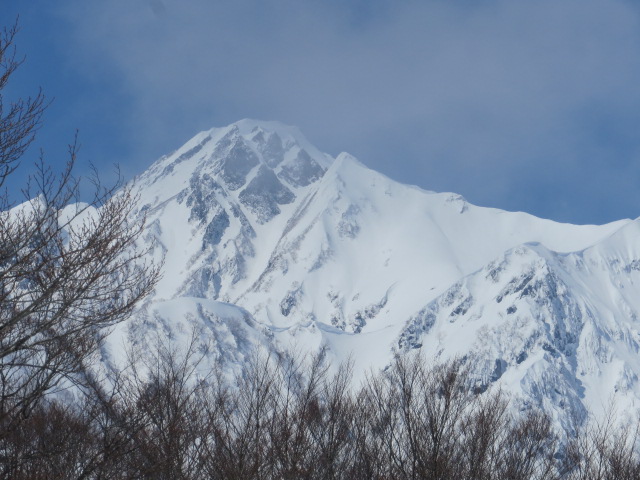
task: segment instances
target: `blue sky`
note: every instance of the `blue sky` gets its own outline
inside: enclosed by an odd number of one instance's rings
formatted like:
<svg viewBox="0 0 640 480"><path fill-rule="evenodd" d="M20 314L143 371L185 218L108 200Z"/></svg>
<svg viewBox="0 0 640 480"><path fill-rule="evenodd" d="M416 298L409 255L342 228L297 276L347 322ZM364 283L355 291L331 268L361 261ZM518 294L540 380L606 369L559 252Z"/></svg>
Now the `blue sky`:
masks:
<svg viewBox="0 0 640 480"><path fill-rule="evenodd" d="M397 0L112 0L105 2L90 0L31 0L0 3L0 21L10 24L19 13L21 29L16 46L28 57L8 92L8 96L33 94L41 86L52 103L37 141L25 162L30 165L42 147L49 162L58 166L77 128L82 146L79 171L84 172L91 160L108 180L116 162L128 178L142 171L156 158L175 149L199 131L245 118L272 119L299 126L308 139L330 155L348 151L367 165L399 181L433 190L458 192L474 204L526 211L546 218L577 223L601 223L640 215L640 5L630 0L431 1ZM16 191L24 178L17 176L12 186Z"/></svg>

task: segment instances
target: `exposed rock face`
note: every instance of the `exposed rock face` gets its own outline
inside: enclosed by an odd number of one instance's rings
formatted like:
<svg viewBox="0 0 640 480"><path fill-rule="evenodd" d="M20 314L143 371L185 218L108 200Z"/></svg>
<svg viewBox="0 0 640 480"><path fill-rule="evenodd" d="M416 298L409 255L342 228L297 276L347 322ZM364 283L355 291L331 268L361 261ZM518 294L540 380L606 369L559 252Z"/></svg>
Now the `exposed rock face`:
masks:
<svg viewBox="0 0 640 480"><path fill-rule="evenodd" d="M291 185L296 187L307 186L317 180L323 175L325 171L316 161L312 159L306 151L300 150L295 158L288 164L283 166L279 174L279 176Z"/></svg>
<svg viewBox="0 0 640 480"><path fill-rule="evenodd" d="M281 212L278 205L291 204L295 199L295 195L279 181L275 174L266 165L261 165L255 176L242 191L239 196L240 202L255 214L259 223L266 223Z"/></svg>

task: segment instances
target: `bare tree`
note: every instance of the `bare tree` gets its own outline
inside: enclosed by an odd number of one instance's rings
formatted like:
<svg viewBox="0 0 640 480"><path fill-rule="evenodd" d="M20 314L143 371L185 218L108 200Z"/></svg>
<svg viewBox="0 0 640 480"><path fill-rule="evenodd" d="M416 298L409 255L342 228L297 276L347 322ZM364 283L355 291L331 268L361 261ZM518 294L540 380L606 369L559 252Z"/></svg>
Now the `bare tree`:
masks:
<svg viewBox="0 0 640 480"><path fill-rule="evenodd" d="M87 362L96 351L110 327L126 319L142 299L151 291L158 279L159 267L145 261L145 252L134 245L144 226L144 219L135 220L136 198L130 188L102 188L97 175L93 178L94 192L88 203L79 203L79 181L72 176L77 150L75 142L69 149L69 159L64 170L56 175L40 158L35 175L25 189L26 203L13 207L6 192L0 199L0 438L28 416L46 394L68 382L81 382L87 373ZM16 25L0 34L0 185L11 176L38 128L45 107L42 94L30 99L13 101L7 110L2 91L22 61L16 60L13 44L17 30Z"/></svg>
<svg viewBox="0 0 640 480"><path fill-rule="evenodd" d="M33 140L35 133L40 125L42 116L46 107L43 93L39 92L36 96L7 103L1 93L7 85L11 76L24 60L16 58L16 52L14 44L14 39L18 31L17 21L12 27L4 28L0 34L0 187L4 185L5 180L17 167L22 156Z"/></svg>
<svg viewBox="0 0 640 480"><path fill-rule="evenodd" d="M575 434L566 447L561 468L561 478L569 480L628 480L640 478L640 424L637 420L633 423L620 425L616 420L617 416L613 406L602 419L596 420L592 419L577 428Z"/></svg>
<svg viewBox="0 0 640 480"><path fill-rule="evenodd" d="M0 477L78 479L82 478L261 479L416 479L463 480L572 479L606 480L639 478L638 436L636 428L619 429L610 422L587 425L573 443L560 446L548 416L534 410L516 414L500 391L479 394L460 362L431 365L398 357L386 371L369 377L360 390L354 390L348 366L331 373L320 358L305 361L256 356L233 375L215 367L207 379L195 374L204 355L192 343L180 350L161 340L143 363L130 362L127 375L121 372L108 399L88 396L75 403L45 402L37 406L31 416L0 441L0 451L8 455Z"/></svg>
<svg viewBox="0 0 640 480"><path fill-rule="evenodd" d="M158 338L155 349L149 352L140 361L130 358L128 367L131 371L123 377L123 384L118 393L119 405L118 415L124 414L124 422L120 422L123 436L130 439L130 452L121 451L120 468L127 478L184 479L196 479L205 477L205 448L211 440L210 413L214 397L216 376L214 370L203 377L197 377L196 370L207 354L199 349L195 333L183 351L172 345L168 340Z"/></svg>

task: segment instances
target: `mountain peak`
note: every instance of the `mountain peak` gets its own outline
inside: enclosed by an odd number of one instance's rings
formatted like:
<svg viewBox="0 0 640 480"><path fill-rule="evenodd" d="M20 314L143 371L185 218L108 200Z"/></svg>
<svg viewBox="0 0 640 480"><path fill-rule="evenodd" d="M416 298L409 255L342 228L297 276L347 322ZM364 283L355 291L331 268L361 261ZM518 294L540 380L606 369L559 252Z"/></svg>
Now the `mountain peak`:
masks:
<svg viewBox="0 0 640 480"><path fill-rule="evenodd" d="M297 127L285 124L278 121L272 121L245 118L235 122L224 128L237 127L241 135L245 136L249 136L260 130L267 132L277 133L283 137L290 137L308 143L304 136Z"/></svg>
<svg viewBox="0 0 640 480"><path fill-rule="evenodd" d="M247 140L255 143L263 139L268 140L269 137L276 137L280 139L284 148L296 146L305 151L325 169L333 162L333 158L329 155L318 150L301 132L298 127L285 124L281 122L270 120L242 119L223 128L225 130L237 128L239 133ZM220 129L214 128L212 132Z"/></svg>
<svg viewBox="0 0 640 480"><path fill-rule="evenodd" d="M640 363L629 353L640 345L637 321L640 315L640 222L621 222L600 226L577 226L544 220L525 214L473 206L456 194L430 192L396 182L362 164L349 153L340 153L335 160L311 145L298 129L278 122L244 119L224 127L201 132L173 153L158 160L140 178L141 197L149 226L144 238L153 253L166 259L164 276L149 304L148 314L131 330L142 338L155 321L171 333L185 320L199 325L214 337L220 354L240 363L241 353L254 347L283 351L315 352L322 348L338 362L352 357L356 376L373 368L384 368L395 348L422 348L424 353L442 359L455 355L482 360L472 367L485 384L496 382L533 404L546 403L561 416L566 415L547 378L563 378L552 385L567 392L577 414L601 392L622 392L630 405L640 400ZM614 384L601 383L602 372L615 373ZM208 302L231 302L230 309ZM594 337L601 331L612 332L608 337ZM182 313L173 315L177 299Z"/></svg>

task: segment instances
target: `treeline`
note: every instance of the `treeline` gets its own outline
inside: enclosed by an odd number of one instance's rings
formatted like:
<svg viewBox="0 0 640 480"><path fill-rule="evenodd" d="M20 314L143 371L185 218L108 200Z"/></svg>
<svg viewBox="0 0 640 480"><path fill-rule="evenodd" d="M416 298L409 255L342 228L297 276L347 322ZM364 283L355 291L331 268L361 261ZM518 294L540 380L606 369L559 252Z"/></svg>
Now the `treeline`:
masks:
<svg viewBox="0 0 640 480"><path fill-rule="evenodd" d="M417 356L411 359L398 356L386 371L370 377L355 391L347 366L332 374L319 357L305 364L275 359L254 359L232 379L218 371L198 380L192 353L181 356L167 348L160 348L150 365L117 377L108 392L95 385L74 402L44 401L10 430L0 429L0 464L3 478L20 479L142 478L175 479L496 479L640 479L640 460L635 429L614 429L612 425L588 428L568 442L559 442L548 416L538 411L515 413L501 392L473 393L468 371L457 362L428 366Z"/></svg>

